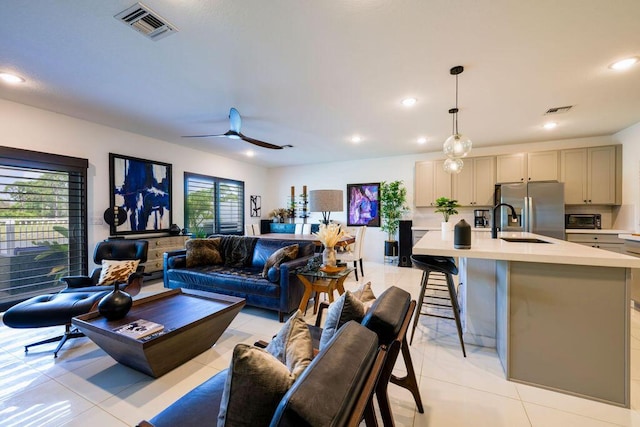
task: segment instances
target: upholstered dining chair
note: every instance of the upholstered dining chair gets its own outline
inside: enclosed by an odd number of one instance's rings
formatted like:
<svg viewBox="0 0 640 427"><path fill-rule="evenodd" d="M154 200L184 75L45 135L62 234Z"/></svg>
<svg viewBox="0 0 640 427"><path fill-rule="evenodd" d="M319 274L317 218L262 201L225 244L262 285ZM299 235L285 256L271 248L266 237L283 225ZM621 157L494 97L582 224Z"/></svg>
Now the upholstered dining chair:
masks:
<svg viewBox="0 0 640 427"><path fill-rule="evenodd" d="M253 236L254 234L253 225L251 224L246 224L245 227L245 236Z"/></svg>
<svg viewBox="0 0 640 427"><path fill-rule="evenodd" d="M351 248L348 252L340 253L339 256L340 260L344 262L352 262L355 270L355 276L357 282L358 280L358 270L357 265L359 261L361 275L364 276L363 265L363 247L364 237L366 232L367 226L362 226L360 227L356 227L355 237L355 241Z"/></svg>
<svg viewBox="0 0 640 427"><path fill-rule="evenodd" d="M294 233L297 234L303 234L303 224L301 223L297 223L295 224Z"/></svg>
<svg viewBox="0 0 640 427"><path fill-rule="evenodd" d="M7 326L13 328L33 328L57 326L65 325L65 331L63 335L36 342L25 346L25 354L30 347L48 343L59 342L53 357L57 357L58 352L67 340L84 336L81 332L71 326L71 319L76 316L96 310L100 300L117 286L133 296L138 294L142 285L144 266L139 266L130 274L124 273L124 280L115 280L109 284L100 285L101 280L108 283L110 271L123 269L122 261L137 261L142 264L147 261L148 242L144 240L108 240L97 243L94 253L94 261L101 267L94 268L90 276L70 276L64 277L60 280L67 284L67 288L58 293L35 296L8 309L3 316L3 323Z"/></svg>

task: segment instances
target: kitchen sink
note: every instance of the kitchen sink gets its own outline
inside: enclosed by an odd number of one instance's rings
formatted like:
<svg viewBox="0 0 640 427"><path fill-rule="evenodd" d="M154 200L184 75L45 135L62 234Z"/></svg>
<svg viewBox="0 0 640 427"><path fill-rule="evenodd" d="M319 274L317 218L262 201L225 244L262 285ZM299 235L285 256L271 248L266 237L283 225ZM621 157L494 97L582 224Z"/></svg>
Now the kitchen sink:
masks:
<svg viewBox="0 0 640 427"><path fill-rule="evenodd" d="M532 243L546 243L548 244L552 242L550 242L535 238L530 238L510 237L502 237L501 239L508 242Z"/></svg>

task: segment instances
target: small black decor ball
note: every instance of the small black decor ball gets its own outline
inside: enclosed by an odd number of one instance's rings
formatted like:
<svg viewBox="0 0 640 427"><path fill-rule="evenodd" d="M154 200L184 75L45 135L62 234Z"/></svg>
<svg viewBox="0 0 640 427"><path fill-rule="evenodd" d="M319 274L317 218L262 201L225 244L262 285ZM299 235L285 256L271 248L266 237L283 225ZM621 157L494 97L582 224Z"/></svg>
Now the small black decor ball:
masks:
<svg viewBox="0 0 640 427"><path fill-rule="evenodd" d="M102 298L98 304L98 309L101 315L108 320L118 320L123 318L129 311L132 305L132 297L127 293L120 290L118 284L114 284L114 290Z"/></svg>

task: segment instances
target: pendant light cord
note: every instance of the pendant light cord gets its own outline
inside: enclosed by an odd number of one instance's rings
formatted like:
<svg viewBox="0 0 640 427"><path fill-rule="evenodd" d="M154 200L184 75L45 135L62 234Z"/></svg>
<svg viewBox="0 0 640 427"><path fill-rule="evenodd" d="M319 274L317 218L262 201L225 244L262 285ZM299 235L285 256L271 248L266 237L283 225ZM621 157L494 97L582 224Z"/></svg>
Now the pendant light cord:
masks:
<svg viewBox="0 0 640 427"><path fill-rule="evenodd" d="M456 111L454 114L455 125L454 126L454 134L457 135L458 133L458 75L457 73L455 77L456 79L456 96L455 107Z"/></svg>

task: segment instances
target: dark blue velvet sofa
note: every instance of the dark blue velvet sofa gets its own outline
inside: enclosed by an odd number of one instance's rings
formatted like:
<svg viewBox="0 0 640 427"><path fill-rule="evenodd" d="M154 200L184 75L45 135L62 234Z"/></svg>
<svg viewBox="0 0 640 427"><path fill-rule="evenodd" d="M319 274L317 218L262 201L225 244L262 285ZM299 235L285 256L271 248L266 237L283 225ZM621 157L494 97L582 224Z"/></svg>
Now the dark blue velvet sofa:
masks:
<svg viewBox="0 0 640 427"><path fill-rule="evenodd" d="M283 240L260 239L256 237L242 236L223 236L223 246L243 239L242 246L248 249L240 267L231 267L223 264L199 266L190 268L186 268L186 250L169 251L164 254L163 276L165 288L186 288L219 293L244 298L248 306L253 306L278 311L280 322L284 321L284 315L292 312L297 309L304 292L304 286L292 271L305 265L314 253L315 246L311 243L299 243L298 258L284 262L278 267L271 267L267 278L262 277L263 268L268 257L279 248L293 244L294 242Z"/></svg>

